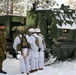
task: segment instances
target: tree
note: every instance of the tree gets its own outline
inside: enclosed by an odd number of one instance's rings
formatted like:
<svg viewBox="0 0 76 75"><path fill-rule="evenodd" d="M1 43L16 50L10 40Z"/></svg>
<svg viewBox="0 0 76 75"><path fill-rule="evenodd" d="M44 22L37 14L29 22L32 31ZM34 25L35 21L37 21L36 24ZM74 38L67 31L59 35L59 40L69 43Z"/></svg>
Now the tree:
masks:
<svg viewBox="0 0 76 75"><path fill-rule="evenodd" d="M50 6L51 7L56 4L57 4L55 0L0 0L0 14L4 15L8 14L6 15L12 14L17 15L21 15L25 16L26 15L26 11L27 9L31 10L33 7L33 3L36 2L36 6L37 5L41 4L43 8L44 7L48 7L47 8Z"/></svg>
<svg viewBox="0 0 76 75"><path fill-rule="evenodd" d="M33 8L39 8L40 7L44 9L51 9L55 4L57 7L58 5L57 3L56 0L32 0L32 1L30 0L31 2L30 5L28 5L28 8L30 8L31 9L31 7ZM33 6L31 4L33 4ZM30 6L31 5L31 7ZM35 7L34 7L35 6Z"/></svg>
<svg viewBox="0 0 76 75"><path fill-rule="evenodd" d="M66 4L67 3L69 6L70 4L70 8L75 9L76 9L76 0L67 0Z"/></svg>
<svg viewBox="0 0 76 75"><path fill-rule="evenodd" d="M25 0L0 0L0 14L4 15L7 14L7 15L10 14L22 15L26 15L26 4Z"/></svg>

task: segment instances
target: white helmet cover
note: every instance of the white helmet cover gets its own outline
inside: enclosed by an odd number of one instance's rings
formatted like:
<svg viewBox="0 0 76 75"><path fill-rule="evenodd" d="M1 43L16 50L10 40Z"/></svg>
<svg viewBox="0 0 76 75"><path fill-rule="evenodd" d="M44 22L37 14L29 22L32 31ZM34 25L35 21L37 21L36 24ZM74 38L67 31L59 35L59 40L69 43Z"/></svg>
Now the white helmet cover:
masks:
<svg viewBox="0 0 76 75"><path fill-rule="evenodd" d="M31 33L34 33L35 31L35 29L34 28L30 28L28 31Z"/></svg>
<svg viewBox="0 0 76 75"><path fill-rule="evenodd" d="M35 28L35 32L40 32L42 31L38 28Z"/></svg>

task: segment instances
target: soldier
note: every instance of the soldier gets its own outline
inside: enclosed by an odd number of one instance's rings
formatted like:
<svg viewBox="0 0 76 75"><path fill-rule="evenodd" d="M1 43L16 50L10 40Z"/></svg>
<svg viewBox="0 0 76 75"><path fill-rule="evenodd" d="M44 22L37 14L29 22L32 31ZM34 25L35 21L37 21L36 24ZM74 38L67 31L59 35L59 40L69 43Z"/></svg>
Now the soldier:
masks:
<svg viewBox="0 0 76 75"><path fill-rule="evenodd" d="M0 24L0 73L6 74L8 72L3 71L2 68L2 64L5 58L6 51L5 46L6 42L4 34L4 28L5 30L4 24Z"/></svg>
<svg viewBox="0 0 76 75"><path fill-rule="evenodd" d="M29 50L30 61L30 65L31 69L30 72L33 72L38 70L38 49L39 49L38 45L38 41L37 37L39 37L35 34L35 30L32 28L31 27L28 31L30 32L30 37L32 41L31 48Z"/></svg>
<svg viewBox="0 0 76 75"><path fill-rule="evenodd" d="M38 52L39 54L38 53L39 58L38 63L39 70L43 70L44 66L44 51L46 47L46 46L45 42L44 37L41 33L41 30L39 28L35 28L35 32L37 33L39 40L39 46L40 48Z"/></svg>
<svg viewBox="0 0 76 75"><path fill-rule="evenodd" d="M18 32L19 32L18 36L15 39L13 44L13 47L17 51L17 49L19 50L19 48L16 47L20 44L20 54L21 54L21 56L19 56L19 61L20 61L20 71L21 71L21 74L24 74L26 71L27 75L29 75L29 56L28 56L28 45L27 45L27 42L30 42L30 39L29 36L27 34L24 34L24 30L25 30L23 26L20 26L18 27ZM20 43L21 43L21 44Z"/></svg>

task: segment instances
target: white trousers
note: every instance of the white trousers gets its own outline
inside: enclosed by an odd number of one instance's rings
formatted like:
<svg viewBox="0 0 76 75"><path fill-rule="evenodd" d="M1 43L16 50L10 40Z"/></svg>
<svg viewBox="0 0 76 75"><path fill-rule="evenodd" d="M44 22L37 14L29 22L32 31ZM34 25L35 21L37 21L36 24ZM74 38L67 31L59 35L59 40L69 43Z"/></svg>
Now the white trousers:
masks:
<svg viewBox="0 0 76 75"><path fill-rule="evenodd" d="M24 59L22 55L19 60L20 62L20 71L25 73L29 73L29 57L26 58L26 62L25 63Z"/></svg>
<svg viewBox="0 0 76 75"><path fill-rule="evenodd" d="M31 70L39 69L38 68L38 58L32 57L30 57L30 66Z"/></svg>
<svg viewBox="0 0 76 75"><path fill-rule="evenodd" d="M41 51L39 53L38 64L39 69L40 68L44 68L44 53L45 52Z"/></svg>
<svg viewBox="0 0 76 75"><path fill-rule="evenodd" d="M31 70L39 69L38 68L38 52L33 50L31 50L29 51L30 61L30 66Z"/></svg>
<svg viewBox="0 0 76 75"><path fill-rule="evenodd" d="M19 57L20 67L20 71L25 73L29 73L30 68L29 65L29 56L27 56L26 61L24 61L24 57L22 56ZM27 49L24 49L24 53L26 56Z"/></svg>

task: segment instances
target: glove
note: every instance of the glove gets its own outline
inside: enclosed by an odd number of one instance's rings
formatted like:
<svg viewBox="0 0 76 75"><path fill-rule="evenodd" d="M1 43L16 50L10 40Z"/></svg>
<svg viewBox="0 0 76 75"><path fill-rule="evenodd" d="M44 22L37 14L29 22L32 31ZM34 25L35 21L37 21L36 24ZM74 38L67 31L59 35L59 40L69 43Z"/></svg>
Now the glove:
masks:
<svg viewBox="0 0 76 75"><path fill-rule="evenodd" d="M39 48L38 51L39 53L41 50L41 48Z"/></svg>
<svg viewBox="0 0 76 75"><path fill-rule="evenodd" d="M5 53L4 55L4 59L8 58L7 57Z"/></svg>

